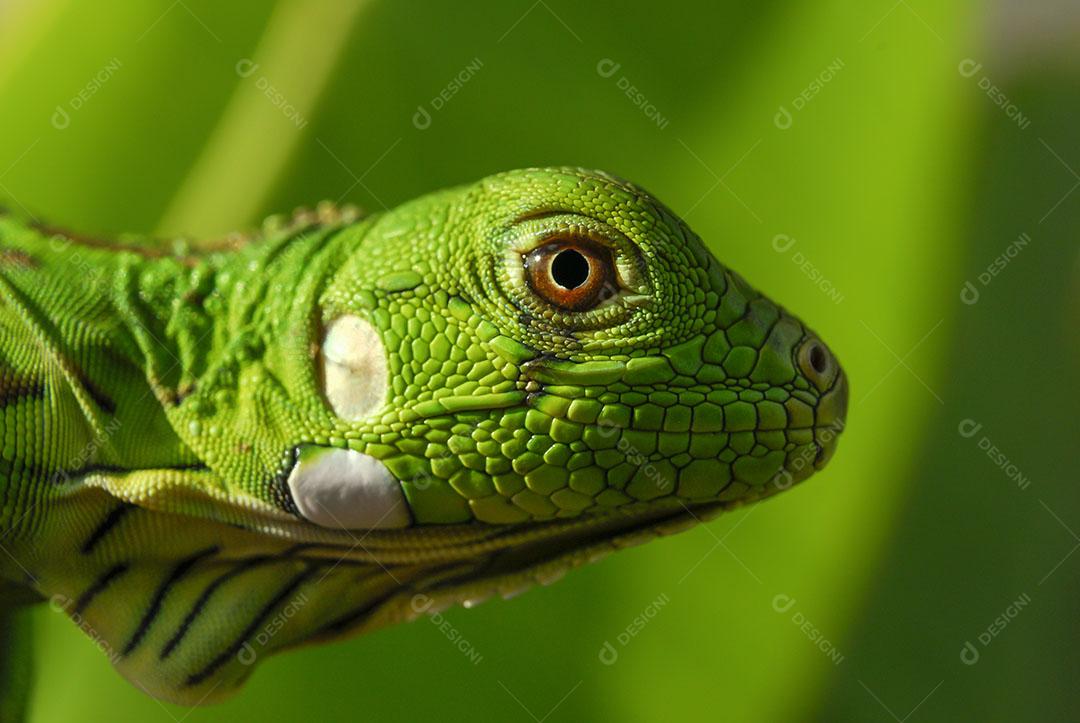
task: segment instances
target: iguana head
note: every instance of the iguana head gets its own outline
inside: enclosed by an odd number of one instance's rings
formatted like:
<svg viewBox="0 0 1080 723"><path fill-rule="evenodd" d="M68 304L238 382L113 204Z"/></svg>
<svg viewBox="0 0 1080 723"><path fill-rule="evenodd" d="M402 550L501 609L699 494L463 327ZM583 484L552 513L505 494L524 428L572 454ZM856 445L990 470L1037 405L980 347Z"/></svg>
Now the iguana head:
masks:
<svg viewBox="0 0 1080 723"><path fill-rule="evenodd" d="M759 499L800 481L827 462L843 424L847 397L846 377L828 347L799 320L716 260L684 222L645 191L604 174L573 169L534 169L504 173L405 205L378 220L329 284L321 301L320 390L331 417L310 437L288 479L299 513L322 525L398 528L459 523L527 523L667 505L731 504ZM314 444L316 436L340 438L342 450Z"/></svg>
<svg viewBox="0 0 1080 723"><path fill-rule="evenodd" d="M685 223L645 191L605 174L574 169L534 169L506 173L425 197L361 222L332 214L307 228L284 230L237 251L191 261L146 261L139 300L128 300L114 344L94 370L99 384L119 398L116 435L94 445L92 455L112 455L51 486L45 522L19 553L36 589L93 636L123 673L155 696L190 704L219 699L237 688L266 653L405 621L450 604L512 594L619 548L684 528L724 509L784 490L827 464L844 421L848 383L833 353L804 324L717 261ZM171 316L152 332L135 312L145 307ZM157 350L160 339L176 340L175 354ZM127 347L138 350L133 363L116 361Z"/></svg>

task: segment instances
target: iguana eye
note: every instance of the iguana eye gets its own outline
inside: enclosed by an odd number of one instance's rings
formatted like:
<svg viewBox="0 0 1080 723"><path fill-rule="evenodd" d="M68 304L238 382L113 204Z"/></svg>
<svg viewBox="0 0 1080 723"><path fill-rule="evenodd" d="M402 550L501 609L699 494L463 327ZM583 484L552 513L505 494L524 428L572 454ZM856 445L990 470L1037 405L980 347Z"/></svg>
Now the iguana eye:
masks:
<svg viewBox="0 0 1080 723"><path fill-rule="evenodd" d="M587 239L569 238L552 240L525 255L524 264L528 285L539 296L547 302L561 309L578 312L592 309L599 305L606 295L612 295L615 290L616 273L611 253L606 247Z"/></svg>

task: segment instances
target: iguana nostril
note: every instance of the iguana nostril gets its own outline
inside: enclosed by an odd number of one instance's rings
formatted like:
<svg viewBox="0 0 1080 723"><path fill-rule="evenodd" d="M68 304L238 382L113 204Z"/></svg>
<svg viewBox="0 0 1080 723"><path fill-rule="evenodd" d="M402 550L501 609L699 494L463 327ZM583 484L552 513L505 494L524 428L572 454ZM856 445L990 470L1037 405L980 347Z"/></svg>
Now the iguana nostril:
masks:
<svg viewBox="0 0 1080 723"><path fill-rule="evenodd" d="M829 390L836 380L839 367L829 349L815 336L811 336L802 343L797 352L797 358L798 366L805 378L810 382L821 392L825 392Z"/></svg>

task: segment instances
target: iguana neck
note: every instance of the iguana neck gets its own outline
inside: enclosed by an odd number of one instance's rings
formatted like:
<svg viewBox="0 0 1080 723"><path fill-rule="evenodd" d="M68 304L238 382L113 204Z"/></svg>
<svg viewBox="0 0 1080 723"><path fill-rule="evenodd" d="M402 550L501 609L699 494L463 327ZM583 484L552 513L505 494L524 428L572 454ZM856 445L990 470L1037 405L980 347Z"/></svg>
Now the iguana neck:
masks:
<svg viewBox="0 0 1080 723"><path fill-rule="evenodd" d="M246 361L257 359L272 368L282 366L278 346L300 309L292 307L306 298L308 316L314 315L314 291L335 268L333 260L360 241L368 221L349 226L312 224L282 229L231 250L202 254L139 254L122 247L109 247L42 232L6 217L0 219L0 437L14 440L18 448L0 456L0 530L14 525L28 499L36 500L92 471L204 467L207 463L176 426L188 417L174 413L187 400L186 409L227 400ZM18 419L40 421L14 430Z"/></svg>
<svg viewBox="0 0 1080 723"><path fill-rule="evenodd" d="M214 370L262 356L289 330L286 311L300 295L302 286L322 286L335 267L325 259L345 255L360 234L359 228L311 226L290 229L246 244L237 249L201 255L140 260L125 254L120 274L128 284L113 290L113 308L140 349L137 357L156 396L166 406L178 404L213 380Z"/></svg>

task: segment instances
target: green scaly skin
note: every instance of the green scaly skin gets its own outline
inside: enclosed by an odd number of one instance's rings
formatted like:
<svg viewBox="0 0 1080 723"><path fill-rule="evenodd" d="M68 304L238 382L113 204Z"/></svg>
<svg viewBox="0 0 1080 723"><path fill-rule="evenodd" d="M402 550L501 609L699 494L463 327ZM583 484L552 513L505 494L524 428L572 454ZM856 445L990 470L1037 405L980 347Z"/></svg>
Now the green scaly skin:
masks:
<svg viewBox="0 0 1080 723"><path fill-rule="evenodd" d="M203 253L135 239L109 245L57 235L0 216L0 519L0 578L69 614L126 676L157 697L188 705L220 699L239 687L258 659L282 648L351 635L494 594L510 595L620 548L685 528L726 508L761 499L809 476L829 459L845 414L848 386L836 360L804 324L719 263L680 219L645 191L605 174L568 168L509 171L365 218L327 207L285 223L269 222L258 237ZM409 523L401 529L344 530L312 524L299 513L286 480L298 458L316 448L352 449L381 461L404 490ZM328 324L343 316L359 317L377 330L388 375L381 402L361 419L339 419L327 401L319 347ZM604 248L618 269L597 309L562 310L535 293L523 270L527 253L555 238L586 236Z"/></svg>

